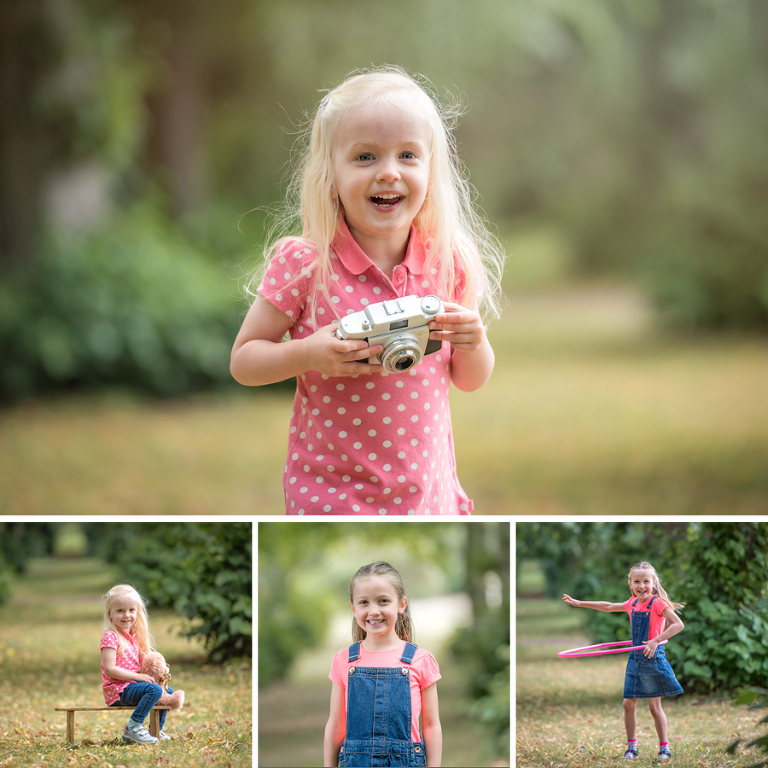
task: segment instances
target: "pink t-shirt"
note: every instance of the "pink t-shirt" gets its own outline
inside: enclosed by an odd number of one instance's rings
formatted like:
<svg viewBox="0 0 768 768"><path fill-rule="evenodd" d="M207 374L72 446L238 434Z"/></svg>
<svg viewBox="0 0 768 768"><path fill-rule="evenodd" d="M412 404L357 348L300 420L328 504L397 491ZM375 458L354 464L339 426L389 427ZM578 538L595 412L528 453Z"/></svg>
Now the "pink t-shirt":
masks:
<svg viewBox="0 0 768 768"><path fill-rule="evenodd" d="M129 637L123 633L123 637L127 644L124 650L120 652L118 639L115 633L111 631L105 632L101 640L101 649L108 648L113 648L117 651L116 658L116 667L139 673L141 669L140 659L141 655L140 650L135 640L133 629ZM101 669L103 694L107 705L111 705L119 700L121 692L133 681L110 678L105 673L102 662Z"/></svg>
<svg viewBox="0 0 768 768"><path fill-rule="evenodd" d="M297 377L297 389L290 425L288 453L283 482L287 514L469 515L474 506L457 479L449 406L451 346L445 341L440 351L425 357L407 373L332 377L311 370ZM318 328L331 323L339 316L363 310L366 305L409 295L436 293L429 276L424 274L425 247L416 229L412 227L405 259L388 278L361 250L341 217L332 258L330 301L321 297L317 310ZM311 279L307 273L316 256L305 241L288 239L271 260L258 293L295 321L289 332L291 339L303 339L314 333L307 299Z"/></svg>
<svg viewBox="0 0 768 768"><path fill-rule="evenodd" d="M345 648L335 654L329 676L332 682L342 687L345 693L345 700L344 722L346 722L346 711L348 670L350 666L371 667L406 667L410 669L411 713L411 737L413 742L420 742L419 719L421 711L421 692L441 678L438 663L432 654L420 648L416 650L412 664L408 665L400 661L405 647L405 640L394 650L371 652L364 649L364 640L360 647L360 658L349 664L349 649Z"/></svg>
<svg viewBox="0 0 768 768"><path fill-rule="evenodd" d="M632 606L636 598L632 597L623 604L631 620L632 611L643 612L650 612L650 626L648 640L653 639L664 631L665 620L663 613L667 606L661 599L657 598L649 608L650 598L643 602L638 602L634 609Z"/></svg>

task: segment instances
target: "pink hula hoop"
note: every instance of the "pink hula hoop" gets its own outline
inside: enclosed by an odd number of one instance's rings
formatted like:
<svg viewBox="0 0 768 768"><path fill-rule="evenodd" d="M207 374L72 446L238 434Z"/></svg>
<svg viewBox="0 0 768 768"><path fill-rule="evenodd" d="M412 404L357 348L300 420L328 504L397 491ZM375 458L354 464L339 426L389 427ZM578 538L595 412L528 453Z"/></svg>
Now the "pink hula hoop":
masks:
<svg viewBox="0 0 768 768"><path fill-rule="evenodd" d="M635 646L631 646L632 640L622 641L586 646L562 651L557 654L558 657L569 658L588 656L597 656L609 654L620 653L643 649L645 644ZM618 648L610 648L619 645L626 645L632 647ZM663 645L669 641L665 640L658 644Z"/></svg>

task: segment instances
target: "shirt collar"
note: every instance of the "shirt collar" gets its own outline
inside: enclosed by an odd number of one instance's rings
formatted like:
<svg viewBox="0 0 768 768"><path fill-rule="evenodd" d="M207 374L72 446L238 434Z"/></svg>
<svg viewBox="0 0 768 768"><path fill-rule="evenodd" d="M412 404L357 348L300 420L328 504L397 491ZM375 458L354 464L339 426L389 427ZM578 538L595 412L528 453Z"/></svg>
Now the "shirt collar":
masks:
<svg viewBox="0 0 768 768"><path fill-rule="evenodd" d="M340 215L337 226L337 232L332 248L346 269L354 275L358 275L375 266L371 260L360 247L351 234L343 215ZM408 272L414 274L423 274L424 264L426 257L426 249L420 235L412 223L410 231L406 255L402 263Z"/></svg>

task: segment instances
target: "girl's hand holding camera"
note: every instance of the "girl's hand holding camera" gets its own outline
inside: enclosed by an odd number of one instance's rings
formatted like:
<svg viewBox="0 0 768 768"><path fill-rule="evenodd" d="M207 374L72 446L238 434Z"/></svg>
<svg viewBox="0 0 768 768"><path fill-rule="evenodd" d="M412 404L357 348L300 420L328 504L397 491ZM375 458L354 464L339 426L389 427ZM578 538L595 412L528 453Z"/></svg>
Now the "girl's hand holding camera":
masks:
<svg viewBox="0 0 768 768"><path fill-rule="evenodd" d="M443 302L446 312L435 316L434 320L429 323L431 340L448 341L455 349L467 352L476 352L486 340L486 332L479 313L452 302Z"/></svg>
<svg viewBox="0 0 768 768"><path fill-rule="evenodd" d="M479 314L456 303L442 302L446 311L436 316L430 323L430 339L446 341L454 348L451 364L451 381L459 389L465 392L478 390L488 379L492 372L495 360L493 351L485 333L485 329Z"/></svg>
<svg viewBox="0 0 768 768"><path fill-rule="evenodd" d="M307 370L314 370L331 377L378 374L384 369L379 365L369 364L367 360L383 350L381 344L369 347L367 341L356 339L340 339L335 335L340 322L336 321L322 328L302 341L305 346L308 361Z"/></svg>

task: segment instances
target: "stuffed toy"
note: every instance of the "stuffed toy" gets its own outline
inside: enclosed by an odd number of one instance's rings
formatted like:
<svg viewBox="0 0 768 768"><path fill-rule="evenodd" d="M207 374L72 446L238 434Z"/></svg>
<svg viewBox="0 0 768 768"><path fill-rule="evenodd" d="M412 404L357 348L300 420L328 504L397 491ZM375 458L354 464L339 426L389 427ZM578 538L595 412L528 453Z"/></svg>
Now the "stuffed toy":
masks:
<svg viewBox="0 0 768 768"><path fill-rule="evenodd" d="M185 697L185 693L183 690L175 691L170 695L167 691L167 684L171 677L169 667L164 658L159 652L151 651L144 655L141 666L141 672L150 676L154 682L162 686L164 692L157 704L164 706L168 706L172 709L182 709Z"/></svg>

